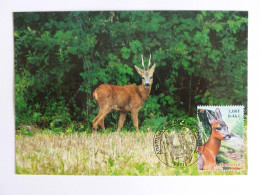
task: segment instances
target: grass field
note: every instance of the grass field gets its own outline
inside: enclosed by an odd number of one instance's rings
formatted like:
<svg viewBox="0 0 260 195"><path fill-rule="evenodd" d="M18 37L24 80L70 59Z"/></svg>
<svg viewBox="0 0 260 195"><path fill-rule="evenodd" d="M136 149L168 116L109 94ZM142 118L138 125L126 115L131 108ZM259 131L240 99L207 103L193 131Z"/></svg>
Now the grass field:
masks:
<svg viewBox="0 0 260 195"><path fill-rule="evenodd" d="M154 153L153 144L154 132L142 132L137 134L132 132L112 133L98 133L94 135L83 133L60 133L56 134L50 133L38 132L30 135L16 134L16 174L23 174L50 175L158 175L206 175L247 174L243 171L236 172L228 171L222 172L202 171L198 172L196 163L192 166L181 168L174 168L167 166L160 161Z"/></svg>
<svg viewBox="0 0 260 195"><path fill-rule="evenodd" d="M93 136L90 134L80 133L82 134L66 134L62 133L57 135L48 133L37 133L32 136L16 135L16 174L49 174L74 175L197 175L197 170L196 165L188 168L171 168L159 161L154 152L153 147L153 133L137 133L125 132L123 133L99 133Z"/></svg>

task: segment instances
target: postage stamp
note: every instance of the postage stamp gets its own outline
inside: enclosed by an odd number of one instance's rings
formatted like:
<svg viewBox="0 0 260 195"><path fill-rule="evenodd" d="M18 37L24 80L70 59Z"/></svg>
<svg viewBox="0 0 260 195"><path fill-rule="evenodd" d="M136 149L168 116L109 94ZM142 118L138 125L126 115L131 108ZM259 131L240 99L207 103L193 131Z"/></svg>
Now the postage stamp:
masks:
<svg viewBox="0 0 260 195"><path fill-rule="evenodd" d="M197 145L197 141L196 134L191 131L187 128L186 128L182 131L176 131L167 125L163 125L157 129L156 133L155 133L153 142L154 144L154 151L159 160L165 164L166 165L172 167L187 167L195 163L196 163Z"/></svg>
<svg viewBox="0 0 260 195"><path fill-rule="evenodd" d="M198 131L198 141L197 139L198 146L197 167L199 171L202 170L240 170L244 168L245 158L245 144L244 111L244 106L198 106L197 109Z"/></svg>

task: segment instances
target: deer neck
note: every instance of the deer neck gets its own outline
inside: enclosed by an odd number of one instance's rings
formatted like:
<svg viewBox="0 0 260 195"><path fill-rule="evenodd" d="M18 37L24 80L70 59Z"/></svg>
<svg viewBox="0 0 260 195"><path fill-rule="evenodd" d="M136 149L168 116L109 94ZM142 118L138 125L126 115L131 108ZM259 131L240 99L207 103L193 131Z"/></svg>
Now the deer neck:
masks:
<svg viewBox="0 0 260 195"><path fill-rule="evenodd" d="M147 99L150 94L151 90L151 86L149 87L145 87L143 83L142 85L138 86L139 91L141 96L144 102L145 101L147 100Z"/></svg>
<svg viewBox="0 0 260 195"><path fill-rule="evenodd" d="M217 137L215 137L211 135L209 139L206 144L206 146L210 152L212 154L216 157L218 154L220 148L221 142L221 140L216 138Z"/></svg>

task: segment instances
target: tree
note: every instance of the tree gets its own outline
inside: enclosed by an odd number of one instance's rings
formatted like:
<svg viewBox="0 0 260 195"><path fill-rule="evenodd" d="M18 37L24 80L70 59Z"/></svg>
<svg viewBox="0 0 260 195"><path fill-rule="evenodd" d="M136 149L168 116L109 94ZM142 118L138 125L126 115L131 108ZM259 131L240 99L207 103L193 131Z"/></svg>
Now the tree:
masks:
<svg viewBox="0 0 260 195"><path fill-rule="evenodd" d="M152 53L152 59L157 65L154 78L154 83L151 95L140 112L140 122L148 125L152 121L166 116L172 120L195 116L197 104L216 104L220 105L233 104L241 104L247 106L247 12L211 11L207 12L183 11L110 11L108 12L50 12L14 13L15 59L15 81L16 115L17 126L24 124L33 123L41 127L48 127L57 124L66 125L72 121L85 122L89 127L97 111L97 106L92 97L92 93L96 87L102 83L107 83L120 85L133 84L139 85L141 81L133 67L141 64L141 54L148 56ZM113 112L106 121L112 125L117 122L117 117Z"/></svg>

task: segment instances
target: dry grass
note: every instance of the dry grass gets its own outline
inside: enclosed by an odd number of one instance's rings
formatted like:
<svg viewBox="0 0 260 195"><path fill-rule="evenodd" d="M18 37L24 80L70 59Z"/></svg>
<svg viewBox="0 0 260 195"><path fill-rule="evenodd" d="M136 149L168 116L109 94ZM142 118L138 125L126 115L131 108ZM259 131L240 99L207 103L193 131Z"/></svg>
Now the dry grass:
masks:
<svg viewBox="0 0 260 195"><path fill-rule="evenodd" d="M99 134L99 133L93 136L89 134L58 134L58 135L42 133L37 133L32 136L16 135L16 173L21 174L40 174L83 175L196 175L198 174L196 165L186 168L172 168L165 165L158 160L153 150L153 138L154 134L152 132L135 134L137 133L124 132L126 133L105 133Z"/></svg>

